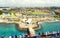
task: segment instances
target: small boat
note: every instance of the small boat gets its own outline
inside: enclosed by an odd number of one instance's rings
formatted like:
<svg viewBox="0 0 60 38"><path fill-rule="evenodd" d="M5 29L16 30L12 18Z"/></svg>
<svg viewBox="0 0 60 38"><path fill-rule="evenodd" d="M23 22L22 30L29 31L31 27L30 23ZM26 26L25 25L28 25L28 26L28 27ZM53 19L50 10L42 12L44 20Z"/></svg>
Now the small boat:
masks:
<svg viewBox="0 0 60 38"><path fill-rule="evenodd" d="M18 35L18 38L22 38L21 34L19 37Z"/></svg>
<svg viewBox="0 0 60 38"><path fill-rule="evenodd" d="M15 36L10 36L13 38L15 38Z"/></svg>
<svg viewBox="0 0 60 38"><path fill-rule="evenodd" d="M60 33L59 29L57 33Z"/></svg>
<svg viewBox="0 0 60 38"><path fill-rule="evenodd" d="M15 38L17 38L17 35L15 35Z"/></svg>
<svg viewBox="0 0 60 38"><path fill-rule="evenodd" d="M3 38L4 38L4 36L0 37Z"/></svg>
<svg viewBox="0 0 60 38"><path fill-rule="evenodd" d="M48 35L48 32L45 32L45 35Z"/></svg>
<svg viewBox="0 0 60 38"><path fill-rule="evenodd" d="M47 32L48 35L52 33L48 32Z"/></svg>
<svg viewBox="0 0 60 38"><path fill-rule="evenodd" d="M53 32L52 34L56 34L58 32L54 31Z"/></svg>
<svg viewBox="0 0 60 38"><path fill-rule="evenodd" d="M9 38L15 38L15 36L9 36Z"/></svg>
<svg viewBox="0 0 60 38"><path fill-rule="evenodd" d="M10 35L8 38L12 38Z"/></svg>

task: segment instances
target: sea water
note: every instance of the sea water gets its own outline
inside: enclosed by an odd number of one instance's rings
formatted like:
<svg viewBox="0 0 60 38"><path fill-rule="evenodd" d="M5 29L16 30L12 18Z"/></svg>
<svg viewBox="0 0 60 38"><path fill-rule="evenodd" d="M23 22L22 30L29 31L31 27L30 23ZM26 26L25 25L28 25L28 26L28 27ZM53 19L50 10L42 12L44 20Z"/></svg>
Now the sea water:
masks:
<svg viewBox="0 0 60 38"><path fill-rule="evenodd" d="M6 36L17 35L22 35L28 33L25 31L18 30L15 24L0 24L0 36Z"/></svg>
<svg viewBox="0 0 60 38"><path fill-rule="evenodd" d="M41 27L41 29L37 30L36 29L36 34L46 32L51 32L56 31L54 32L60 31L60 21L55 21L57 22L44 22L38 25L42 26Z"/></svg>
<svg viewBox="0 0 60 38"><path fill-rule="evenodd" d="M28 32L17 29L16 25L14 24L0 24L0 36L5 36L18 35L22 35L27 33ZM51 32L60 30L60 21L56 21L58 22L46 22L39 24L41 27L41 29L34 31L37 33L35 34L46 32Z"/></svg>

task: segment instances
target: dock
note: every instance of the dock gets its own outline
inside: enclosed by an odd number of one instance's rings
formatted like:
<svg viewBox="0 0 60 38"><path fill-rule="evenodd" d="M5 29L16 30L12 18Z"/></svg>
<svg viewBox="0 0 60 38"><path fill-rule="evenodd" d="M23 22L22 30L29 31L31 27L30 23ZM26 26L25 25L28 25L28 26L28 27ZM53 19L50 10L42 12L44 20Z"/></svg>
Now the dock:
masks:
<svg viewBox="0 0 60 38"><path fill-rule="evenodd" d="M33 36L37 35L35 34L35 30L33 28L29 27L30 34Z"/></svg>
<svg viewBox="0 0 60 38"><path fill-rule="evenodd" d="M8 21L0 21L0 24L3 24L1 23L6 24L15 24L17 26L18 30L21 30L26 31L27 29L28 28L30 32L31 35L32 33L32 36L35 36L35 30L41 29L41 26L37 24L39 23L37 23L31 24L33 23L28 24L20 22L18 22L10 21L12 22Z"/></svg>

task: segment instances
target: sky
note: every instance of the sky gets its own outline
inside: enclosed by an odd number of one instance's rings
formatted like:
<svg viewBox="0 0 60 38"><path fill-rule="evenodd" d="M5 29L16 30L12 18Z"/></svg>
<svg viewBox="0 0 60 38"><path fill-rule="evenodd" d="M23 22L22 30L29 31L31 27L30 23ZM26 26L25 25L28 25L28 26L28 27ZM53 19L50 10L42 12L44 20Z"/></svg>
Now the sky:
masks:
<svg viewBox="0 0 60 38"><path fill-rule="evenodd" d="M52 6L56 6L60 7L60 0L0 0L0 7L3 6L17 6L21 7L19 6L24 7L45 7Z"/></svg>

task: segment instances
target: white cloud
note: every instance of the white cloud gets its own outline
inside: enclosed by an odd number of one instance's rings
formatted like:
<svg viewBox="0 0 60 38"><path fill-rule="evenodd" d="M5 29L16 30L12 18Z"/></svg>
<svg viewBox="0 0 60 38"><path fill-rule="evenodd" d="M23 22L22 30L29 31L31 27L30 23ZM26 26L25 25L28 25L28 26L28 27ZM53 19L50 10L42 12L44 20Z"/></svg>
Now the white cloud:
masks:
<svg viewBox="0 0 60 38"><path fill-rule="evenodd" d="M2 0L0 0L0 4L4 4L5 2Z"/></svg>
<svg viewBox="0 0 60 38"><path fill-rule="evenodd" d="M35 5L33 6L38 5L36 6L43 5L41 6L45 5L43 6L54 5L60 5L60 0L0 0L0 4L4 5L5 4L10 5L8 4L12 5L16 5L14 6L19 5L23 5L21 6L28 5L26 6L31 5Z"/></svg>

